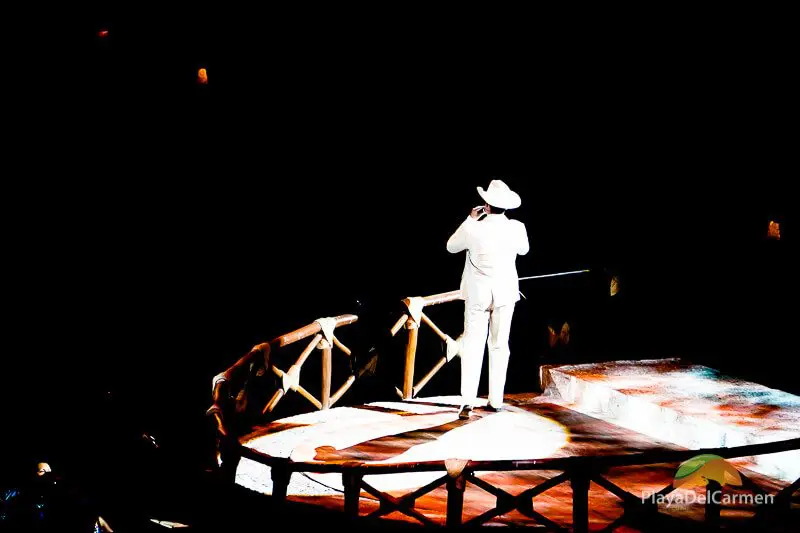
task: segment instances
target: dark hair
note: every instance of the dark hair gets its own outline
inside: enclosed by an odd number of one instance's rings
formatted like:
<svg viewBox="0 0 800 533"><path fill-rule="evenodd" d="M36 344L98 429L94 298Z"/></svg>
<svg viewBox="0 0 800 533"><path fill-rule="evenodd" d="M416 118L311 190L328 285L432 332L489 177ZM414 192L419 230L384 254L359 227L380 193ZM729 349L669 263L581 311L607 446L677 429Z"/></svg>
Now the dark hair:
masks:
<svg viewBox="0 0 800 533"><path fill-rule="evenodd" d="M493 214L502 214L507 210L505 209L496 207L490 204L489 203L490 211Z"/></svg>

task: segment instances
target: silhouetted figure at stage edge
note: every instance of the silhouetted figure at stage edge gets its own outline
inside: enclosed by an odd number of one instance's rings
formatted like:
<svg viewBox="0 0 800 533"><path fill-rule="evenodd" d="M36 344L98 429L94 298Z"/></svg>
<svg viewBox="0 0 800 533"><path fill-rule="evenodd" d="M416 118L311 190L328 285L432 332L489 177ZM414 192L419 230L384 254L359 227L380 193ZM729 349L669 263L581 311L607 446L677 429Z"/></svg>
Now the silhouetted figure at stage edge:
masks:
<svg viewBox="0 0 800 533"><path fill-rule="evenodd" d="M473 210L448 241L447 249L450 253L467 252L461 285L461 289L465 302L464 332L461 353L461 382L462 408L459 416L463 419L469 418L472 408L476 402L484 349L489 335L489 405L496 410L502 409L506 374L510 352L508 344L514 307L519 298L519 285L515 257L528 253L529 245L526 228L521 222L508 219L504 213L521 205L521 198L500 180L492 180L487 190L478 186L478 192L486 204Z"/></svg>
<svg viewBox="0 0 800 533"><path fill-rule="evenodd" d="M37 465L35 474L19 487L11 489L0 490L0 532L12 531L17 532L62 532L91 533L99 531L112 531L106 522L99 516L89 500L78 488L67 483L53 473L49 464L42 462Z"/></svg>

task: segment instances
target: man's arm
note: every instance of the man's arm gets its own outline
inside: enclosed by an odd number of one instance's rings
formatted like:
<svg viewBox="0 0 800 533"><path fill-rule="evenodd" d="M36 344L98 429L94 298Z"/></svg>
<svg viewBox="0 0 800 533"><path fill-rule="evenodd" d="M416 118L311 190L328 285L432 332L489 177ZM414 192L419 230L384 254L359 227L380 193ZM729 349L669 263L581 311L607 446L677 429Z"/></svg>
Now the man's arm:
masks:
<svg viewBox="0 0 800 533"><path fill-rule="evenodd" d="M458 228L449 239L447 243L447 251L451 253L457 253L465 250L467 247L468 227L476 221L472 217L468 217Z"/></svg>
<svg viewBox="0 0 800 533"><path fill-rule="evenodd" d="M451 235L447 242L447 251L452 254L456 254L465 250L469 247L469 243L467 241L469 237L469 231L473 224L477 222L479 217L483 214L483 207L481 204L480 206L473 208L466 220L459 226L455 233Z"/></svg>
<svg viewBox="0 0 800 533"><path fill-rule="evenodd" d="M479 216L482 211L482 206L474 208L470 214L449 239L447 243L447 250L451 253L457 253L463 251L468 248L468 238L471 225L477 222Z"/></svg>
<svg viewBox="0 0 800 533"><path fill-rule="evenodd" d="M520 226L518 247L517 251L518 255L526 255L529 251L529 242L526 229L524 224L520 222L519 225Z"/></svg>

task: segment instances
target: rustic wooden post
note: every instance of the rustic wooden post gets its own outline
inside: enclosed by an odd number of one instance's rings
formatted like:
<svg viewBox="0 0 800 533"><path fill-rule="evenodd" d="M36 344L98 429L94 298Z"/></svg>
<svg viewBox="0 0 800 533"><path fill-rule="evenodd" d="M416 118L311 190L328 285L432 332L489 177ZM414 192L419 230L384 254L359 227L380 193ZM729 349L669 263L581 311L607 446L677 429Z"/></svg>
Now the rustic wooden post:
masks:
<svg viewBox="0 0 800 533"><path fill-rule="evenodd" d="M571 480L571 485L573 493L573 530L577 533L584 533L588 532L588 495L590 487L590 478L587 472L586 473L583 468L579 467L572 475Z"/></svg>
<svg viewBox="0 0 800 533"><path fill-rule="evenodd" d="M218 447L220 462L220 473L221 477L224 482L235 483L236 472L241 459L241 455L239 443L236 439L232 439L227 436L218 436Z"/></svg>
<svg viewBox="0 0 800 533"><path fill-rule="evenodd" d="M332 359L332 348L330 343L326 339L321 339L317 347L322 350L322 376L321 409L324 410L329 409L330 405L331 389Z"/></svg>
<svg viewBox="0 0 800 533"><path fill-rule="evenodd" d="M287 459L276 463L271 466L271 476L273 484L273 488L272 495L275 500L280 503L285 502L287 497L287 491L291 476L291 472Z"/></svg>
<svg viewBox="0 0 800 533"><path fill-rule="evenodd" d="M406 322L406 328L408 331L408 339L406 349L406 356L404 377L403 390L403 399L406 400L413 398L414 373L415 361L418 337L418 324L411 317Z"/></svg>
<svg viewBox="0 0 800 533"><path fill-rule="evenodd" d="M464 493L466 485L466 476L462 473L455 477L451 477L447 482L447 504L446 527L456 527L462 525L462 518L464 497Z"/></svg>
<svg viewBox="0 0 800 533"><path fill-rule="evenodd" d="M462 525L462 521L464 494L466 483L466 476L465 469L470 460L453 458L445 460L445 466L448 474L447 487L447 504L446 527L457 527Z"/></svg>
<svg viewBox="0 0 800 533"><path fill-rule="evenodd" d="M344 470L342 476L345 493L345 502L344 500L345 513L348 518L354 519L359 516L359 507L361 487L361 483L363 476L361 469L348 469Z"/></svg>
<svg viewBox="0 0 800 533"><path fill-rule="evenodd" d="M706 487L706 497L705 514L706 526L710 528L719 528L720 517L722 489L721 485L717 482L713 480L709 480Z"/></svg>

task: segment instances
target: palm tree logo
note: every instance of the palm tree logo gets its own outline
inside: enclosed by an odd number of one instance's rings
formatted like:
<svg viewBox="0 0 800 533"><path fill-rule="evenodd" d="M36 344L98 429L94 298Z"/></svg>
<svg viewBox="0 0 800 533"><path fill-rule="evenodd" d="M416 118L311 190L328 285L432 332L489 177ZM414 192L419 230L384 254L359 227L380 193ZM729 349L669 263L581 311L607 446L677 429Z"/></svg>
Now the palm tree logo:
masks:
<svg viewBox="0 0 800 533"><path fill-rule="evenodd" d="M721 486L729 485L734 486L742 486L742 479L737 469L720 456L709 454L701 454L681 463L677 471L673 483L674 488L682 487L687 488L700 485L705 486L710 481L715 481Z"/></svg>

